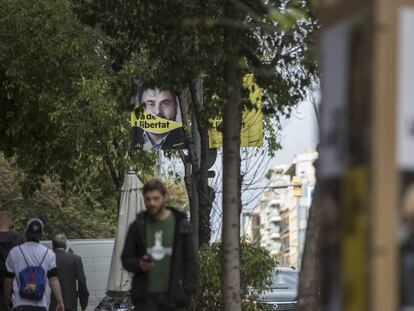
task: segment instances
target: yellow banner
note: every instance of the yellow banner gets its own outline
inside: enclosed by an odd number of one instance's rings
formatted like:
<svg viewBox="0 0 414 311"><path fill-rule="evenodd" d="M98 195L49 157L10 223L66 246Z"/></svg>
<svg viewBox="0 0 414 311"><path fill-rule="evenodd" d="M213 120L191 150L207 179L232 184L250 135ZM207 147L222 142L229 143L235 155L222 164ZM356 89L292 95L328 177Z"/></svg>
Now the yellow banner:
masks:
<svg viewBox="0 0 414 311"><path fill-rule="evenodd" d="M147 112L139 112L138 115L133 111L131 114L131 126L134 127L134 126L142 128L145 131L157 134L164 134L178 128L182 127L182 124L178 122L162 118L157 117Z"/></svg>
<svg viewBox="0 0 414 311"><path fill-rule="evenodd" d="M255 83L253 74L249 74L244 77L243 85L245 89L249 90L249 96L250 102L254 105L253 109L244 109L242 117L241 140L241 147L259 147L263 146L263 126L262 103L262 89ZM221 128L223 121L221 117L217 117L210 120L211 127L209 133L209 148L221 148L223 145L223 140Z"/></svg>

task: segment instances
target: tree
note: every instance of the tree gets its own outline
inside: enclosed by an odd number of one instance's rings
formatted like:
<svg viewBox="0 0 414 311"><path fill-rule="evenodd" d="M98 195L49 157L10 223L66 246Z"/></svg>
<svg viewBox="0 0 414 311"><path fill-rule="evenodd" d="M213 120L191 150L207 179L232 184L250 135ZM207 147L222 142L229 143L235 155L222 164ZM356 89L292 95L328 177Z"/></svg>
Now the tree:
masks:
<svg viewBox="0 0 414 311"><path fill-rule="evenodd" d="M244 0L218 0L209 2L189 0L174 1L162 0L156 2L148 0L134 1L129 0L108 2L103 0L87 1L77 0L77 8L82 20L89 25L102 30L107 37L104 41L110 53L113 69L120 72L139 75L145 87L157 87L163 89L191 90L193 81L202 77L204 88L203 105L200 110L202 124L208 124L209 117L219 114L223 116L224 149L223 156L223 203L222 286L223 310L241 310L239 258L240 171L240 140L241 112L243 108L253 109L247 95L242 88L242 77L248 73L253 73L257 83L264 91L263 100L266 104L264 111L268 114L266 135L271 147L277 145L274 135L273 121L281 114L289 114L293 106L302 100L306 94L306 90L315 77L316 69L310 46L313 31L317 28L317 22L313 17L313 9L307 1L276 0L267 2ZM192 102L189 109L197 109Z"/></svg>
<svg viewBox="0 0 414 311"><path fill-rule="evenodd" d="M320 194L322 185L318 182L315 188L313 200L309 211L308 222L306 232L306 237L301 266L300 279L298 291L298 298L297 311L306 311L304 310L315 311L320 310L321 302L320 296L321 292L321 262L320 258L322 246L322 232L323 216L324 212L323 207L323 196ZM314 96L311 100L312 105L313 105L319 129L320 129L320 118L317 99ZM316 170L318 170L318 161L315 161L314 165ZM318 91L318 97L321 95Z"/></svg>
<svg viewBox="0 0 414 311"><path fill-rule="evenodd" d="M188 198L185 186L182 181L175 181L165 180L166 185L169 196L169 203L172 206L184 211L188 211L189 207Z"/></svg>
<svg viewBox="0 0 414 311"><path fill-rule="evenodd" d="M98 36L92 29L81 24L73 12L71 2L67 0L50 1L42 0L36 2L1 0L0 39L2 43L0 51L0 150L8 157L15 157L17 165L24 170L25 197L29 199L39 187L44 178L48 177L61 183L64 190L82 187L90 175L97 170L102 177L109 171L115 190L120 189L123 181L123 176L130 167L134 167L144 175L151 173L154 163L154 157L143 154L130 155L128 113L122 110L112 87L115 79L110 72L105 51Z"/></svg>
<svg viewBox="0 0 414 311"><path fill-rule="evenodd" d="M5 159L2 153L0 153L0 210L10 210L13 217L16 232L24 233L27 220L35 216L41 218L45 224L45 239L51 239L56 233L65 232L71 239L88 238L113 238L116 231L117 208L116 204L119 193L113 193L112 188L108 186L108 182L84 184L82 188L76 191L63 191L60 183L47 178L39 185L39 190L32 194L30 201L25 200L22 184L26 176L13 159ZM110 175L106 177L110 182Z"/></svg>

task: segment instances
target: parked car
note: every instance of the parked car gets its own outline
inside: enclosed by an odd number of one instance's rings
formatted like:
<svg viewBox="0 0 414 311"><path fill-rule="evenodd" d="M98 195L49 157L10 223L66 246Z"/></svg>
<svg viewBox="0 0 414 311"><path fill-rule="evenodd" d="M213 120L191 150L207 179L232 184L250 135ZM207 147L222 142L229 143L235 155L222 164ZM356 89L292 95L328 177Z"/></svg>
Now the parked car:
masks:
<svg viewBox="0 0 414 311"><path fill-rule="evenodd" d="M299 279L299 271L292 268L279 267L272 272L272 277L270 289L266 291L259 297L258 304L262 305L268 310L286 311L295 310L295 306L297 301L297 295Z"/></svg>

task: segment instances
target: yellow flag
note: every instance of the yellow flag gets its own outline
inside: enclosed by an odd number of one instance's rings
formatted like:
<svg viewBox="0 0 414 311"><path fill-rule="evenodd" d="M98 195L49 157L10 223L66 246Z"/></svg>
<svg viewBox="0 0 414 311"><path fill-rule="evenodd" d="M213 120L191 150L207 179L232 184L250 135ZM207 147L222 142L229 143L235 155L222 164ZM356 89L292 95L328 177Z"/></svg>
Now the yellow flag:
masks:
<svg viewBox="0 0 414 311"><path fill-rule="evenodd" d="M178 122L162 118L155 116L148 112L139 112L138 115L133 111L131 114L131 126L134 127L134 126L142 128L145 131L157 134L164 134L178 128L182 127L182 124Z"/></svg>
<svg viewBox="0 0 414 311"><path fill-rule="evenodd" d="M243 87L249 91L249 96L250 102L254 105L253 109L244 109L242 116L241 141L241 147L259 147L263 146L263 126L262 103L262 89L255 83L253 74L244 75ZM223 121L221 117L217 117L209 120L211 127L209 133L209 148L221 148L223 145L223 140L221 128Z"/></svg>

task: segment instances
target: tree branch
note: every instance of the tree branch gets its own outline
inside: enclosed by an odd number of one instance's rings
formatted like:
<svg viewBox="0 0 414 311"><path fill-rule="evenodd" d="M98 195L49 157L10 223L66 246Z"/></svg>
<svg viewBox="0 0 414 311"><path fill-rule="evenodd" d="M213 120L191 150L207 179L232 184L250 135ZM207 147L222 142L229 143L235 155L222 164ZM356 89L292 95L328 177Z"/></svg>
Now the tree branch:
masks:
<svg viewBox="0 0 414 311"><path fill-rule="evenodd" d="M105 155L104 158L105 158L105 162L109 170L113 181L115 185L118 190L120 189L122 185L121 186L120 178L116 171L116 169L114 165L109 156L110 155Z"/></svg>
<svg viewBox="0 0 414 311"><path fill-rule="evenodd" d="M267 71L271 70L273 71L275 66L282 60L289 60L287 59L291 57L291 54L297 51L302 48L302 45L300 45L295 47L287 53L286 53L282 55L277 54L270 62L266 63L263 62L248 46L244 45L242 49L242 53L251 64L258 69L261 70Z"/></svg>

